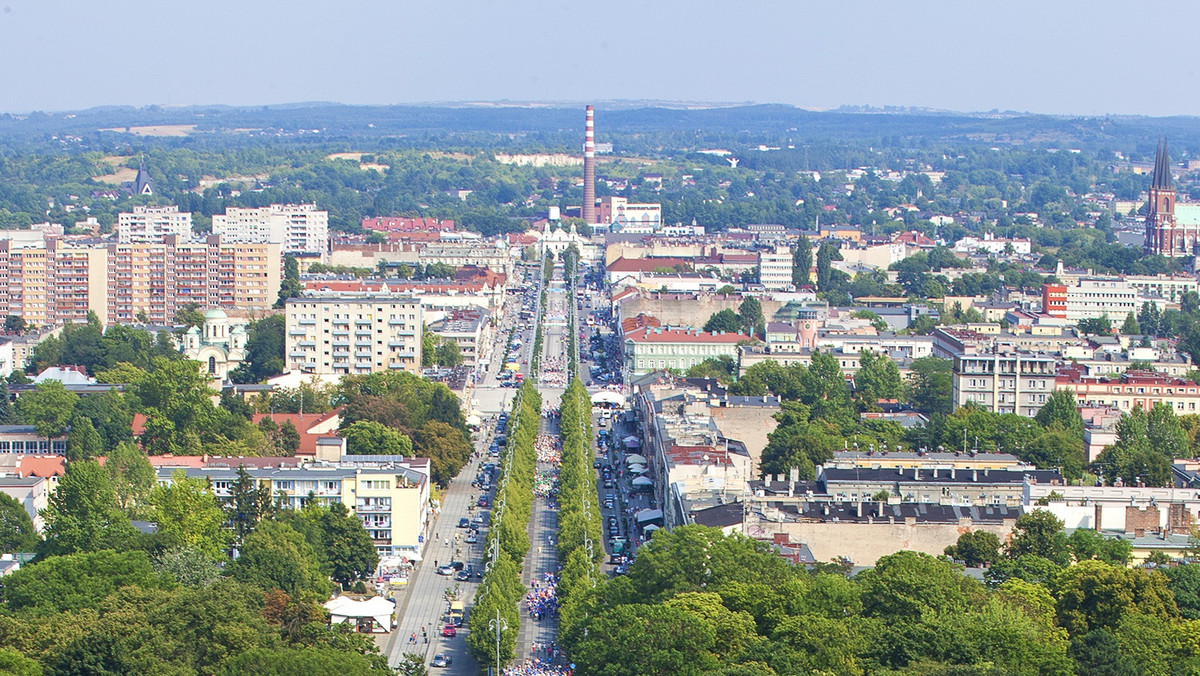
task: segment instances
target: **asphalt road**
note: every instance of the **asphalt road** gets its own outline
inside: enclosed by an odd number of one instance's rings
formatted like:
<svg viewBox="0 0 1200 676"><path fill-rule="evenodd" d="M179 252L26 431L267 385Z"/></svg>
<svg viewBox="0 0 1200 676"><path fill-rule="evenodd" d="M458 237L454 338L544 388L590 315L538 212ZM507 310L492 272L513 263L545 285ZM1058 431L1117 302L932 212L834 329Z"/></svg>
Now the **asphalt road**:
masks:
<svg viewBox="0 0 1200 676"><path fill-rule="evenodd" d="M445 653L452 658L452 666L438 671L449 676L479 674L479 665L467 651L465 643L466 626L459 628L456 638L442 637L441 632L448 609L447 591L456 589L469 614L471 603L478 586L478 580L473 576L469 582L457 582L451 577L436 574L437 565L460 559L473 571L481 569L487 530L481 529L478 543L469 545L464 542L469 530L456 528L461 518L472 518L478 508L472 509L481 491L471 485L482 464L488 461L486 453L494 432L490 419L477 434L475 447L481 457L468 463L442 494L441 510L430 526L423 560L416 568L403 593L397 600L397 627L392 633L386 652L391 665L396 666L405 653L421 654L427 666L437 653ZM477 385L475 398L480 401L479 410L483 416L509 409L516 392L514 388L500 388L498 376L505 357L503 351L509 328L515 324L521 308L521 296L515 295L507 300L497 335L500 341L483 380ZM522 356L527 365L534 341L532 329L523 337ZM521 370L529 377L528 366L524 365Z"/></svg>

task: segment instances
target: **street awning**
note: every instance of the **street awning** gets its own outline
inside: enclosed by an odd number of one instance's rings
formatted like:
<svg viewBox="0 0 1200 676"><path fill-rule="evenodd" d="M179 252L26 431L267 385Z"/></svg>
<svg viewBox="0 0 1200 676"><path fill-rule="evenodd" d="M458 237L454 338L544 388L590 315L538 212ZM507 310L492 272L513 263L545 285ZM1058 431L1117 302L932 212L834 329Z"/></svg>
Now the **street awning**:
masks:
<svg viewBox="0 0 1200 676"><path fill-rule="evenodd" d="M636 464L648 464L648 461L646 457L639 454L632 454L625 457L625 459L627 464L631 465Z"/></svg>
<svg viewBox="0 0 1200 676"><path fill-rule="evenodd" d="M638 476L631 481L634 486L652 486L653 484L652 480L644 476Z"/></svg>
<svg viewBox="0 0 1200 676"><path fill-rule="evenodd" d="M628 467L629 471L635 474L646 474L649 470L647 466L642 464L635 464Z"/></svg>

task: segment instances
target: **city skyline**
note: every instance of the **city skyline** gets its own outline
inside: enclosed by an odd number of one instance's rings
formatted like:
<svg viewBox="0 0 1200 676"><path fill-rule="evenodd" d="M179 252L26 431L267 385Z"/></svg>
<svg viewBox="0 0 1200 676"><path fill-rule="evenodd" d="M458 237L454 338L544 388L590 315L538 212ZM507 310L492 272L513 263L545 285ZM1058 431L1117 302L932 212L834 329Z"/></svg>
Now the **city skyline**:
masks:
<svg viewBox="0 0 1200 676"><path fill-rule="evenodd" d="M780 103L815 109L866 105L912 107L971 112L998 110L1071 115L1189 115L1200 108L1194 68L1148 68L1151 48L1130 49L1133 8L1114 2L1091 3L1085 13L1071 7L1024 1L989 8L933 2L809 6L776 4L736 8L712 2L608 3L601 12L586 6L536 0L519 8L472 2L456 6L366 2L335 12L311 2L239 4L221 0L198 8L133 1L118 9L74 0L54 4L9 0L0 9L0 57L23 66L0 73L0 110L11 113L77 110L106 105L259 105L322 101L356 104L406 104L477 101L580 101L633 100ZM1169 1L1162 12L1173 19L1154 27L1155 40L1162 45L1185 44L1200 7Z"/></svg>

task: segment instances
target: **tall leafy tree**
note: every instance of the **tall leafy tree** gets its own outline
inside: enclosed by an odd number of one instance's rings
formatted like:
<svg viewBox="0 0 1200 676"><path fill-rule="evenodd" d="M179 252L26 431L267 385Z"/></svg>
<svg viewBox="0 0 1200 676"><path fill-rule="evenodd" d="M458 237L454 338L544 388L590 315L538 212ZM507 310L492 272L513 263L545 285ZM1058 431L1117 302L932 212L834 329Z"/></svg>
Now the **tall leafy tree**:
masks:
<svg viewBox="0 0 1200 676"><path fill-rule="evenodd" d="M1018 517L1013 528L1013 534L1008 546L1008 555L1015 558L1024 555L1038 556L1063 565L1068 562L1070 555L1069 547L1066 536L1063 532L1063 522L1047 510L1035 509Z"/></svg>
<svg viewBox="0 0 1200 676"><path fill-rule="evenodd" d="M79 399L77 395L67 390L60 381L50 380L37 385L35 390L27 393L17 400L17 409L22 419L28 424L33 425L39 436L50 438L59 437L65 434Z"/></svg>
<svg viewBox="0 0 1200 676"><path fill-rule="evenodd" d="M223 527L227 517L205 479L198 477L189 478L182 469L173 473L169 484L156 486L151 492L150 501L152 518L157 523L159 532L170 538L181 546L197 550L215 561L225 559L225 549L232 537L232 533Z"/></svg>
<svg viewBox="0 0 1200 676"><path fill-rule="evenodd" d="M73 417L67 442L67 458L72 461L83 459L89 459L97 457L104 452L102 439L89 418L77 414Z"/></svg>
<svg viewBox="0 0 1200 676"><path fill-rule="evenodd" d="M754 335L761 332L765 326L765 320L761 303L757 298L751 297L747 297L739 307L739 315L741 319L743 329L747 335Z"/></svg>
<svg viewBox="0 0 1200 676"><path fill-rule="evenodd" d="M231 498L227 506L229 520L232 524L236 542L241 543L254 529L261 520L274 513L273 499L267 484L259 484L250 476L245 467L240 465L237 471L237 477L231 487Z"/></svg>
<svg viewBox="0 0 1200 676"><path fill-rule="evenodd" d="M813 257L811 245L807 237L802 235L795 245L793 256L793 283L797 288L811 283L811 271L813 264Z"/></svg>
<svg viewBox="0 0 1200 676"><path fill-rule="evenodd" d="M140 518L148 516L150 494L156 483L156 473L144 452L135 444L129 441L118 443L109 453L105 465L114 493L116 503L120 509L133 518Z"/></svg>
<svg viewBox="0 0 1200 676"><path fill-rule="evenodd" d="M827 242L823 242L819 247L816 259L817 281L817 287L819 291L830 291L833 274L832 262L844 260L838 248Z"/></svg>
<svg viewBox="0 0 1200 676"><path fill-rule="evenodd" d="M715 313L708 319L702 329L707 332L724 332L731 333L736 332L741 329L742 325L741 319L737 313L730 309L724 309Z"/></svg>
<svg viewBox="0 0 1200 676"><path fill-rule="evenodd" d="M940 414L947 415L953 410L952 391L952 364L949 360L937 357L923 357L913 361L910 368L910 375L908 380L909 400L917 409L928 415Z"/></svg>
<svg viewBox="0 0 1200 676"><path fill-rule="evenodd" d="M1141 333L1141 331L1137 320L1132 311L1128 312L1124 321L1120 329L1120 333L1126 335L1137 335Z"/></svg>
<svg viewBox="0 0 1200 676"><path fill-rule="evenodd" d="M868 350L862 350L860 354L859 368L854 377L856 394L861 402L873 406L878 399L899 399L903 391L903 384L898 367L887 355L876 354Z"/></svg>
<svg viewBox="0 0 1200 676"><path fill-rule="evenodd" d="M54 554L94 551L125 546L136 534L128 516L118 508L114 491L107 472L92 459L70 463L44 513L47 549Z"/></svg>
<svg viewBox="0 0 1200 676"><path fill-rule="evenodd" d="M340 432L347 441L347 453L351 455L413 455L413 444L410 438L394 429L380 423L368 420L359 420Z"/></svg>
<svg viewBox="0 0 1200 676"><path fill-rule="evenodd" d="M293 596L324 598L329 592L328 580L321 571L320 563L313 548L302 534L286 524L270 520L262 521L244 540L238 558L231 563L228 568L235 579L264 590L279 589Z"/></svg>
<svg viewBox="0 0 1200 676"><path fill-rule="evenodd" d="M0 493L0 552L10 553L17 552L32 552L39 539L30 516L21 503L5 493Z"/></svg>
<svg viewBox="0 0 1200 676"><path fill-rule="evenodd" d="M1074 395L1070 390L1060 389L1052 393L1034 418L1038 424L1045 428L1058 427L1082 438L1084 425L1082 417L1079 413Z"/></svg>

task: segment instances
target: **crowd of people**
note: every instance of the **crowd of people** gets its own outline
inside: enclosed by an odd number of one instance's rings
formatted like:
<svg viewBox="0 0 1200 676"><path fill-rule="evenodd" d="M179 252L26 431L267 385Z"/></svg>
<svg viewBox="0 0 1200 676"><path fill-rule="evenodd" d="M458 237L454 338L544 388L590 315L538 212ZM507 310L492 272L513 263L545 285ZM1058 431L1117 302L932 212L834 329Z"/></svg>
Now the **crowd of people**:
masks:
<svg viewBox="0 0 1200 676"><path fill-rule="evenodd" d="M522 664L505 667L502 672L505 676L571 676L572 672L568 665L556 664L552 661L536 657L526 660Z"/></svg>
<svg viewBox="0 0 1200 676"><path fill-rule="evenodd" d="M551 509L555 508L553 502L556 498L559 475L559 467L561 463L561 440L544 434L537 438L535 445L539 467L535 474L534 487L534 492L537 497L549 500Z"/></svg>
<svg viewBox="0 0 1200 676"><path fill-rule="evenodd" d="M536 580L531 583L530 590L525 597L526 607L530 616L535 621L539 621L544 617L555 617L558 612L558 600L556 594L556 586L558 582L558 574L546 572L540 582Z"/></svg>

